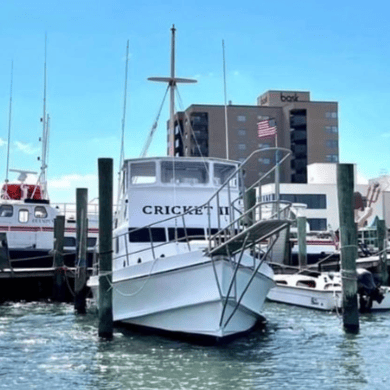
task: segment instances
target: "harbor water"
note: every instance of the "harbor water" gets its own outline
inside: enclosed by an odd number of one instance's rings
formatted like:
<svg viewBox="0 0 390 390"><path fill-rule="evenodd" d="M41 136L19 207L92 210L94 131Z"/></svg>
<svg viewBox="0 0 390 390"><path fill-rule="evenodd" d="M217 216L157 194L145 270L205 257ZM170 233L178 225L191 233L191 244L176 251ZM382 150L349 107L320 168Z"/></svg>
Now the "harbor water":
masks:
<svg viewBox="0 0 390 390"><path fill-rule="evenodd" d="M356 335L346 334L343 330L341 318L334 313L320 312L267 302L263 312L267 319L266 327L255 330L249 334L222 345L201 345L122 328L115 328L113 341L106 341L98 339L96 311L91 310L84 316L75 315L72 305L44 303L11 303L0 306L0 388L9 389L212 389L345 389L390 389L390 312L363 314L360 319L360 332Z"/></svg>

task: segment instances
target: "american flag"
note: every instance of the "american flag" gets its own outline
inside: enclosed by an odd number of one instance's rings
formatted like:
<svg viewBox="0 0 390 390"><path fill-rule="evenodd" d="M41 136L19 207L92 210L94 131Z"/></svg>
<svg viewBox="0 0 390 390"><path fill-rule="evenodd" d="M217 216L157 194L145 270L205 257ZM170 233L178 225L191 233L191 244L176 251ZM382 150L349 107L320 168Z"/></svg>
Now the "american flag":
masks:
<svg viewBox="0 0 390 390"><path fill-rule="evenodd" d="M261 138L268 138L273 136L276 135L276 125L275 120L271 119L271 120L266 119L268 120L263 120L259 122L258 123L258 137Z"/></svg>

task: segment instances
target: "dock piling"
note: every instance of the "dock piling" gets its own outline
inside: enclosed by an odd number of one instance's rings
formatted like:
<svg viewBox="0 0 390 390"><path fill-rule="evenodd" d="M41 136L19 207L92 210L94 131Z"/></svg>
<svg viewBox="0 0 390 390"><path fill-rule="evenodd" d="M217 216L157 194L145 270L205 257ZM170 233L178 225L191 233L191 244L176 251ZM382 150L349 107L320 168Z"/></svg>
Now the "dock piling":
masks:
<svg viewBox="0 0 390 390"><path fill-rule="evenodd" d="M307 266L307 254L306 233L306 217L302 216L298 217L297 218L298 240L298 253L299 269L302 270L306 268Z"/></svg>
<svg viewBox="0 0 390 390"><path fill-rule="evenodd" d="M382 285L387 286L389 285L389 277L387 265L387 240L386 233L387 229L384 220L378 220L377 225L377 229L378 247L380 264L381 276L381 281Z"/></svg>
<svg viewBox="0 0 390 390"><path fill-rule="evenodd" d="M87 277L87 236L88 232L87 223L87 213L88 193L88 189L84 188L76 188L76 251L75 290L75 300L74 304L76 312L79 314L86 314L86 297L87 289L86 285Z"/></svg>
<svg viewBox="0 0 390 390"><path fill-rule="evenodd" d="M8 246L7 241L7 234L5 233L0 233L0 270L2 270L5 268L11 268L10 261Z"/></svg>
<svg viewBox="0 0 390 390"><path fill-rule="evenodd" d="M66 276L64 272L64 259L63 254L64 240L65 216L60 215L55 218L54 223L54 262L55 274L53 278L53 292L52 297L54 301L59 302L65 302L65 278Z"/></svg>
<svg viewBox="0 0 390 390"><path fill-rule="evenodd" d="M339 212L341 264L342 287L343 303L343 319L344 329L348 332L353 333L357 333L359 329L359 317L358 312L357 289L356 259L357 257L357 233L354 220L353 198L354 190L354 177L353 164L338 164L337 169L337 184Z"/></svg>
<svg viewBox="0 0 390 390"><path fill-rule="evenodd" d="M98 158L99 184L99 332L99 337L111 339L113 335L112 289L112 249L113 205L113 159L105 158Z"/></svg>

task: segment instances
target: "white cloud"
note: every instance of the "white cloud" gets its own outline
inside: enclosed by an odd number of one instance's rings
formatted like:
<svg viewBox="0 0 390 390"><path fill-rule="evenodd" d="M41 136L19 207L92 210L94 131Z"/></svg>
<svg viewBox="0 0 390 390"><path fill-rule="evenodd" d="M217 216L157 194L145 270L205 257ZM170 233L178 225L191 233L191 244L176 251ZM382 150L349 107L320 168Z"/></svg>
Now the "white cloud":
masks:
<svg viewBox="0 0 390 390"><path fill-rule="evenodd" d="M30 144L24 143L19 141L15 141L15 143L17 150L29 155L35 154L39 152L39 148L35 147L34 147Z"/></svg>
<svg viewBox="0 0 390 390"><path fill-rule="evenodd" d="M390 132L386 132L388 133L382 133L381 136L385 138L390 138Z"/></svg>
<svg viewBox="0 0 390 390"><path fill-rule="evenodd" d="M0 138L0 147L7 145L7 141L3 140L4 139Z"/></svg>
<svg viewBox="0 0 390 390"><path fill-rule="evenodd" d="M240 72L236 70L236 71L233 72L233 75L236 76L240 76Z"/></svg>
<svg viewBox="0 0 390 390"><path fill-rule="evenodd" d="M367 178L363 176L360 172L357 172L357 179L356 177L357 184L368 184L368 182L369 182Z"/></svg>
<svg viewBox="0 0 390 390"><path fill-rule="evenodd" d="M98 180L97 175L91 174L84 175L74 174L66 175L61 177L48 180L48 184L49 192L51 188L56 189L60 189L81 188L93 186L97 186L97 182Z"/></svg>

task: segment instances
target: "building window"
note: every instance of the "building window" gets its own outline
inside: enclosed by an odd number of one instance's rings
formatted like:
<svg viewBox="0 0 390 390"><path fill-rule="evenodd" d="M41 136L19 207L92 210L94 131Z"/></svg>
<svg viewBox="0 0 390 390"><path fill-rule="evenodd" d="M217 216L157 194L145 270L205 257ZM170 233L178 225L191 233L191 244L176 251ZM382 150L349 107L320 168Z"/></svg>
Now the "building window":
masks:
<svg viewBox="0 0 390 390"><path fill-rule="evenodd" d="M327 230L327 219L325 218L307 218L307 222L309 223L310 229L312 231L323 231Z"/></svg>
<svg viewBox="0 0 390 390"><path fill-rule="evenodd" d="M338 133L338 127L336 126L326 126L325 129L326 129L326 133L330 134L337 133Z"/></svg>
<svg viewBox="0 0 390 390"><path fill-rule="evenodd" d="M259 120L268 120L271 118L268 116L262 115L258 115L257 118Z"/></svg>
<svg viewBox="0 0 390 390"><path fill-rule="evenodd" d="M271 162L270 158L260 158L258 159L259 163L266 165L269 165Z"/></svg>
<svg viewBox="0 0 390 390"><path fill-rule="evenodd" d="M308 209L326 209L326 195L324 194L281 194L279 199L294 203L301 203L306 204Z"/></svg>
<svg viewBox="0 0 390 390"><path fill-rule="evenodd" d="M238 135L241 136L245 136L246 134L246 130L244 129L239 129L238 131Z"/></svg>
<svg viewBox="0 0 390 390"><path fill-rule="evenodd" d="M329 148L337 148L338 146L338 141L336 140L327 140L326 143L326 147Z"/></svg>
<svg viewBox="0 0 390 390"><path fill-rule="evenodd" d="M239 145L238 143L238 150L242 150L240 151L246 150L246 144L244 144L240 143Z"/></svg>
<svg viewBox="0 0 390 390"><path fill-rule="evenodd" d="M237 116L237 121L242 122L246 122L246 116L242 115L238 115L240 116Z"/></svg>
<svg viewBox="0 0 390 390"><path fill-rule="evenodd" d="M27 223L29 219L29 211L26 209L20 209L19 212L19 222L22 223Z"/></svg>
<svg viewBox="0 0 390 390"><path fill-rule="evenodd" d="M326 112L326 118L337 118L337 112Z"/></svg>
<svg viewBox="0 0 390 390"><path fill-rule="evenodd" d="M179 147L179 139L176 139L175 142L175 147Z"/></svg>
<svg viewBox="0 0 390 390"><path fill-rule="evenodd" d="M259 149L265 149L270 148L270 143L259 143L258 146Z"/></svg>
<svg viewBox="0 0 390 390"><path fill-rule="evenodd" d="M330 155L326 155L326 161L329 162L338 162L338 155L334 154L328 154Z"/></svg>

